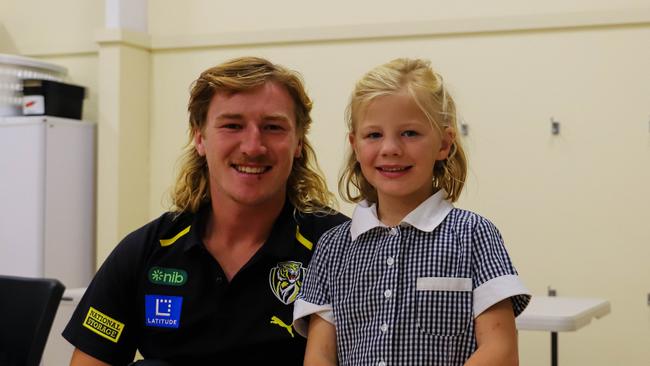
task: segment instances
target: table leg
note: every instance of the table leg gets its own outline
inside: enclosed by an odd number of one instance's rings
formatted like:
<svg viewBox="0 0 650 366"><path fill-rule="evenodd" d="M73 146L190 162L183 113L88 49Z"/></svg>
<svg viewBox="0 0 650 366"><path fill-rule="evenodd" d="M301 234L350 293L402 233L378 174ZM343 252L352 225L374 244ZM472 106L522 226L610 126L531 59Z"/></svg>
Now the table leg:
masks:
<svg viewBox="0 0 650 366"><path fill-rule="evenodd" d="M558 336L557 332L551 332L551 366L558 366ZM555 296L557 295L557 291L549 286L547 290L548 292L548 296Z"/></svg>
<svg viewBox="0 0 650 366"><path fill-rule="evenodd" d="M558 366L558 336L557 332L551 332L551 366Z"/></svg>

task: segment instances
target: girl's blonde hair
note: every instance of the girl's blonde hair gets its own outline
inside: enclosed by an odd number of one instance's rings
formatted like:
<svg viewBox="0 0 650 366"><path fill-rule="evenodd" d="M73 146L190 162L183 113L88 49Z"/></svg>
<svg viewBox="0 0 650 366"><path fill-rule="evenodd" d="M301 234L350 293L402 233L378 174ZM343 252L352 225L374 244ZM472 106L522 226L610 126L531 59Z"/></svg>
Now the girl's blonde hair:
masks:
<svg viewBox="0 0 650 366"><path fill-rule="evenodd" d="M354 133L358 122L362 118L366 108L372 100L379 97L407 92L413 99L432 125L441 133L448 127L458 134L456 106L452 97L448 94L441 76L432 70L428 60L399 58L371 70L358 81L352 93L346 112L346 121L349 133ZM467 160L460 140L454 139L447 159L435 163L433 167L433 186L435 190L443 189L448 193L446 198L454 202L459 198L465 182L467 171ZM352 149L348 149L346 163L338 183L341 196L348 202L358 202L364 199L373 203L377 203L377 191L362 174L361 168Z"/></svg>
<svg viewBox="0 0 650 366"><path fill-rule="evenodd" d="M298 211L313 213L331 213L336 203L333 194L329 192L317 162L314 151L307 136L312 122L310 114L312 103L306 92L300 74L262 58L252 57L243 57L231 60L206 70L193 82L188 105L189 119L189 138L182 157L180 169L171 196L174 206L172 210L178 212L197 212L201 206L211 201L209 183L208 165L205 157L198 154L193 143L195 133L204 131L208 108L215 93L235 93L254 89L268 82L275 82L287 89L294 103L297 132L302 143L300 157L295 159L287 183L287 197Z"/></svg>

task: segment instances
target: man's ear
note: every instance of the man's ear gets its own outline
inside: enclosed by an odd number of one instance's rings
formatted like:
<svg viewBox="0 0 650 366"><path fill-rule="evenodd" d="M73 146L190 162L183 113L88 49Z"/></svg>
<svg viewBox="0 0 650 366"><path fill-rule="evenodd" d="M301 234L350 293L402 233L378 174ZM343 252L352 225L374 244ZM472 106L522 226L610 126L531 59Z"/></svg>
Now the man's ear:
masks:
<svg viewBox="0 0 650 366"><path fill-rule="evenodd" d="M204 140L201 132L200 129L196 129L195 131L194 129L194 136L193 138L194 146L197 152L200 156L205 156L205 151Z"/></svg>
<svg viewBox="0 0 650 366"><path fill-rule="evenodd" d="M302 138L300 138L296 147L294 154L294 158L301 158L302 156L302 152L303 142Z"/></svg>
<svg viewBox="0 0 650 366"><path fill-rule="evenodd" d="M444 160L448 158L452 148L454 142L456 137L456 131L450 127L445 127L441 132L441 144L440 149L437 155L436 160Z"/></svg>

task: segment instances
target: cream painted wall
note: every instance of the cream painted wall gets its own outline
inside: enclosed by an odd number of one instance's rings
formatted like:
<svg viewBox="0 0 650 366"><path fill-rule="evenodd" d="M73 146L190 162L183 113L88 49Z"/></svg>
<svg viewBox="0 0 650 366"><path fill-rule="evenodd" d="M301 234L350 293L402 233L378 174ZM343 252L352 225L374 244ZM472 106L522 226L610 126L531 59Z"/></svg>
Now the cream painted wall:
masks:
<svg viewBox="0 0 650 366"><path fill-rule="evenodd" d="M109 253L125 235L141 226L147 221L149 208L149 145L150 55L148 50L123 44L112 39L102 41L100 52L100 115L98 129L98 177L97 188L98 194L97 205L98 209L97 248L97 263L101 264Z"/></svg>
<svg viewBox="0 0 650 366"><path fill-rule="evenodd" d="M175 36L185 34L197 35L202 34L319 26L331 26L418 21L433 21L449 19L479 18L534 14L557 13L644 8L648 7L648 0L626 0L614 2L607 0L558 0L536 1L496 0L487 2L463 0L455 1L436 1L403 0L398 4L392 1L361 0L353 1L340 0L322 1L308 1L286 0L249 2L202 0L177 1L173 0L155 0L150 2L149 28L152 36Z"/></svg>
<svg viewBox="0 0 650 366"><path fill-rule="evenodd" d="M94 39L94 33L97 28L103 26L104 9L102 0L60 0L54 1L32 0L1 0L0 5L0 36L4 27L5 36L13 42L4 50L0 46L0 52L11 53L17 53L30 56L55 54L60 55L65 54L94 52L98 49Z"/></svg>
<svg viewBox="0 0 650 366"><path fill-rule="evenodd" d="M188 86L200 71L214 64L239 55L259 55L302 71L315 105L312 139L331 188L335 187L344 145L343 111L354 80L372 66L398 56L429 57L445 77L458 100L462 116L471 129L466 141L470 156L471 173L467 191L458 206L475 210L492 219L500 228L524 280L535 294L545 294L547 285L556 288L561 295L606 298L612 302L612 314L573 334L560 334L560 360L561 364L609 365L619 363L642 364L650 358L646 345L650 337L645 297L650 287L648 266L650 234L644 224L648 219L650 172L650 135L647 97L650 93L650 48L638 46L650 40L650 26L622 27L409 38L391 40L306 43L294 45L252 46L166 51L153 53L151 168L151 216L163 209L156 205L173 179L170 167L186 140L186 106ZM522 365L547 365L549 361L548 333L520 332ZM560 136L550 134L550 116L562 122Z"/></svg>

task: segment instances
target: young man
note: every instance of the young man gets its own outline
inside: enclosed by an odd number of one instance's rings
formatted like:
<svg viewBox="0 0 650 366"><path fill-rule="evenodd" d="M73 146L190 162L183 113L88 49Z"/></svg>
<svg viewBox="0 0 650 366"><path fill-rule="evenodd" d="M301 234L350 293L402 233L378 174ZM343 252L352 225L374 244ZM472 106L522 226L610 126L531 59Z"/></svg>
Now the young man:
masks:
<svg viewBox="0 0 650 366"><path fill-rule="evenodd" d="M63 334L76 348L70 365L125 365L133 360L136 349L146 358L182 365L205 364L216 365L235 360L240 364L302 365L305 342L291 327L293 303L301 286L314 245L323 232L347 219L330 208L333 198L318 170L313 150L306 136L311 123L311 103L297 74L261 58L239 58L204 71L194 83L189 101L190 139L173 193L174 209L129 235L116 247L95 276Z"/></svg>

